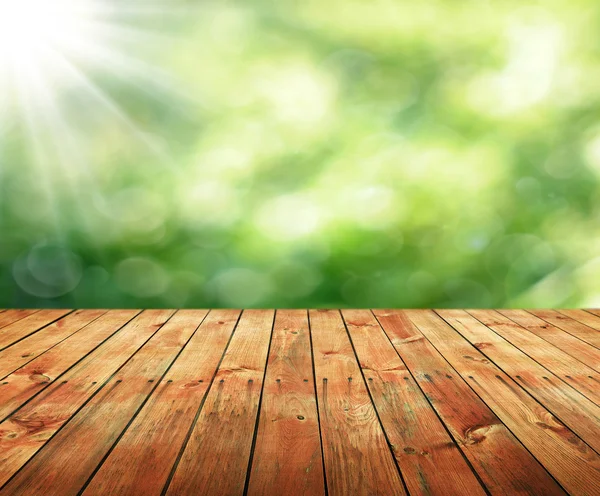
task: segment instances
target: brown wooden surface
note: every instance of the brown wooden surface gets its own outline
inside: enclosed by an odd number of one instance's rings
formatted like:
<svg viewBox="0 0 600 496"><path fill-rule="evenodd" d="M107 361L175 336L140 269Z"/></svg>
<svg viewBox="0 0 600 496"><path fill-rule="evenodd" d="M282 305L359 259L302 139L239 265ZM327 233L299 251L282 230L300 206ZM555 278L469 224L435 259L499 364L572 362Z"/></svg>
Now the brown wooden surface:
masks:
<svg viewBox="0 0 600 496"><path fill-rule="evenodd" d="M342 313L374 404L378 412L410 494L423 495L434 493L483 495L485 492L455 443L445 429L421 390L370 311L364 310L344 310Z"/></svg>
<svg viewBox="0 0 600 496"><path fill-rule="evenodd" d="M106 312L105 310L79 310L47 326L39 331L20 341L10 348L0 351L0 378L3 378L15 370L34 359L96 319Z"/></svg>
<svg viewBox="0 0 600 496"><path fill-rule="evenodd" d="M554 310L532 310L531 313L553 325L578 338L586 343L591 345L596 348L600 348L600 333L597 329L577 320L573 319L561 312ZM593 315L589 315L590 317L594 317ZM586 319L585 321L589 323Z"/></svg>
<svg viewBox="0 0 600 496"><path fill-rule="evenodd" d="M588 344L524 310L499 310L499 313L507 317L527 330L539 337L552 344L557 348L575 358L600 373L600 350L588 345Z"/></svg>
<svg viewBox="0 0 600 496"><path fill-rule="evenodd" d="M600 311L594 310L342 310L211 310L108 310L6 310L0 311L0 455L0 495L110 495L214 495L336 495L355 494L474 495L478 494L599 495L600 479Z"/></svg>
<svg viewBox="0 0 600 496"><path fill-rule="evenodd" d="M69 310L47 310L33 313L21 319L7 325L0 329L0 350L1 350L36 332L69 313Z"/></svg>
<svg viewBox="0 0 600 496"><path fill-rule="evenodd" d="M445 425L491 494L535 494L540 496L552 494L562 494L560 487L542 466L519 441L498 417L470 387L460 375L408 317L405 312L389 310L374 310L375 314L394 346Z"/></svg>
<svg viewBox="0 0 600 496"><path fill-rule="evenodd" d="M248 490L248 494L255 495L265 494L272 488L279 488L282 494L309 495L323 495L325 486L312 362L307 312L303 310L282 310L277 312L267 367L260 418Z"/></svg>
<svg viewBox="0 0 600 496"><path fill-rule="evenodd" d="M244 489L253 441L274 317L274 310L249 310L243 313L199 415L169 485L167 495L189 494L241 494Z"/></svg>
<svg viewBox="0 0 600 496"><path fill-rule="evenodd" d="M315 365L315 371L324 458L329 491L330 495L386 495L405 494L404 486L384 432L365 384L339 311L333 310L310 311L311 330Z"/></svg>
<svg viewBox="0 0 600 496"><path fill-rule="evenodd" d="M165 376L143 408L87 487L84 494L160 495L180 451L181 447L206 394L241 312L234 310L214 310L202 323L175 363Z"/></svg>

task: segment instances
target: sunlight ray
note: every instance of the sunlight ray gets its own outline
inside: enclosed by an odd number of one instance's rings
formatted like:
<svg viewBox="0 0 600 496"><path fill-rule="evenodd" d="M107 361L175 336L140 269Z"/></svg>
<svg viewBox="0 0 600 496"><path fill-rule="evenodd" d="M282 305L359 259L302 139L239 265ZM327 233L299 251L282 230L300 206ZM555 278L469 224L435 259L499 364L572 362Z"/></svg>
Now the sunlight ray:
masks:
<svg viewBox="0 0 600 496"><path fill-rule="evenodd" d="M64 237L58 205L49 164L48 148L44 143L44 135L38 117L42 103L38 98L39 93L33 91L36 85L41 85L39 71L30 64L23 64L15 75L17 80L17 93L19 101L19 108L27 137L30 143L30 153L37 173L41 179L38 183L45 197L46 207L48 209L53 237L60 239Z"/></svg>
<svg viewBox="0 0 600 496"><path fill-rule="evenodd" d="M54 51L55 61L62 66L64 74L68 74L77 84L79 90L85 93L99 104L95 110L103 110L108 111L122 123L125 127L138 141L146 146L154 155L165 163L174 167L174 164L168 153L163 150L145 134L145 131L139 128L137 124L125 113L114 99L113 99L89 78L84 73L61 54Z"/></svg>

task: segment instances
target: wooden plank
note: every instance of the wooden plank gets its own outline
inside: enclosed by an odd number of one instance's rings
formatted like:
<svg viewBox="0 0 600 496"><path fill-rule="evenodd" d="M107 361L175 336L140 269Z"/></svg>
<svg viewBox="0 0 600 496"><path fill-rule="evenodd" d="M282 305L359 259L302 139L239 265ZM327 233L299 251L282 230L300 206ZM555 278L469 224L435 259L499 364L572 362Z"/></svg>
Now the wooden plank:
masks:
<svg viewBox="0 0 600 496"><path fill-rule="evenodd" d="M455 330L432 311L418 310L405 311L410 319L504 423L570 494L577 495L597 495L596 488L600 486L600 456L545 408L530 396L514 381L470 344Z"/></svg>
<svg viewBox="0 0 600 496"><path fill-rule="evenodd" d="M597 348L600 348L600 333L594 329L586 325L576 321L554 310L528 310L534 315L559 328L585 342Z"/></svg>
<svg viewBox="0 0 600 496"><path fill-rule="evenodd" d="M303 310L283 310L277 312L263 390L262 405L247 494L256 496L267 494L275 489L281 494L316 496L325 494L323 467L310 342L307 311Z"/></svg>
<svg viewBox="0 0 600 496"><path fill-rule="evenodd" d="M361 367L366 378L366 383L404 478L408 491L412 495L441 495L486 494L480 483L451 437L446 430L391 343L369 310L343 310L342 314Z"/></svg>
<svg viewBox="0 0 600 496"><path fill-rule="evenodd" d="M389 310L373 310L374 313L402 359L434 408L492 495L530 494L539 496L564 494L561 488L541 465L456 372L408 318L404 312Z"/></svg>
<svg viewBox="0 0 600 496"><path fill-rule="evenodd" d="M524 353L493 332L480 322L463 310L442 310L437 313L444 319L489 360L493 361L497 366L510 376L568 427L599 453L600 451L600 407L556 377L556 376L533 360Z"/></svg>
<svg viewBox="0 0 600 496"><path fill-rule="evenodd" d="M92 353L87 356L42 392L0 424L0 486L16 473L103 385L165 322L173 314L173 310L149 310L143 312Z"/></svg>
<svg viewBox="0 0 600 496"><path fill-rule="evenodd" d="M584 310L596 316L600 316L600 309L589 308Z"/></svg>
<svg viewBox="0 0 600 496"><path fill-rule="evenodd" d="M255 429L274 315L273 310L249 310L244 311L196 422L172 478L166 494L173 495L187 494L226 495L243 493Z"/></svg>
<svg viewBox="0 0 600 496"><path fill-rule="evenodd" d="M313 347L316 382L327 484L329 495L381 495L406 494L393 456L370 398L339 311L327 310L311 310L309 314Z"/></svg>
<svg viewBox="0 0 600 496"><path fill-rule="evenodd" d="M69 336L78 331L97 318L106 312L106 310L78 310L55 322L45 327L38 332L20 341L14 345L0 352L0 378L3 378L20 367L46 351Z"/></svg>
<svg viewBox="0 0 600 496"><path fill-rule="evenodd" d="M5 310L0 314L0 334L2 333L2 329L6 326L10 324L14 323L22 319L39 311L38 309L11 309Z"/></svg>
<svg viewBox="0 0 600 496"><path fill-rule="evenodd" d="M490 329L530 357L546 369L578 391L596 404L600 406L600 374L544 340L528 332L524 332L523 328L497 312L490 310L472 310L468 312ZM505 355L503 346L498 350ZM486 353L485 346L482 352Z"/></svg>
<svg viewBox="0 0 600 496"><path fill-rule="evenodd" d="M21 496L50 495L62 496L77 495L83 486L147 398L155 388L164 374L194 333L207 313L205 310L183 310L177 312L108 382L36 455L30 462L17 473L3 489L4 494Z"/></svg>
<svg viewBox="0 0 600 496"><path fill-rule="evenodd" d="M580 309L559 309L558 312L595 330L600 332L600 317L594 314L585 311Z"/></svg>
<svg viewBox="0 0 600 496"><path fill-rule="evenodd" d="M16 342L34 333L40 329L71 312L71 310L41 310L8 325L0 330L0 351L12 345Z"/></svg>
<svg viewBox="0 0 600 496"><path fill-rule="evenodd" d="M499 313L509 318L530 332L554 345L578 360L600 373L600 350L589 345L574 336L539 318L523 310L499 310Z"/></svg>
<svg viewBox="0 0 600 496"><path fill-rule="evenodd" d="M86 327L84 332L78 332L45 353L41 355L5 378L0 384L0 421L4 419L27 401L44 389L68 369L107 339L138 314L139 310L115 310L105 314Z"/></svg>
<svg viewBox="0 0 600 496"><path fill-rule="evenodd" d="M196 415L204 399L240 314L240 310L213 310L208 315L138 415L90 482L83 494L88 495L160 495Z"/></svg>

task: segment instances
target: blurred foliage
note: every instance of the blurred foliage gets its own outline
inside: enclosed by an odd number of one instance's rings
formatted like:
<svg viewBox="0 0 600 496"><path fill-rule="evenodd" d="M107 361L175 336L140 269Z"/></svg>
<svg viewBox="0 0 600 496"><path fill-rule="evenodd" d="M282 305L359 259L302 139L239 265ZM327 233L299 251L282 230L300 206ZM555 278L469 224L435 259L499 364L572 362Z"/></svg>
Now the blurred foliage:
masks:
<svg viewBox="0 0 600 496"><path fill-rule="evenodd" d="M600 4L590 0L551 0L538 3L435 0L423 2L339 0L202 2L202 6L165 16L131 21L161 36L152 43L134 42L124 48L165 76L166 83L150 72L137 80L93 67L85 73L116 105L100 104L82 85L72 84L55 97L63 127L39 115L33 135L18 121L4 130L0 206L0 306L123 307L413 307L592 306L600 304L600 84Z"/></svg>

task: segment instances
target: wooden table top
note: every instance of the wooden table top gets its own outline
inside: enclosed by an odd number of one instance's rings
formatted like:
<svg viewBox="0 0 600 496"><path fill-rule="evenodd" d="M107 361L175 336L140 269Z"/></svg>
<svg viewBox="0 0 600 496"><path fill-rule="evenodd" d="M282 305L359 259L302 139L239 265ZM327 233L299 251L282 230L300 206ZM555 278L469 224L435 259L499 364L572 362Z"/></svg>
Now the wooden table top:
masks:
<svg viewBox="0 0 600 496"><path fill-rule="evenodd" d="M3 310L0 319L0 495L188 495L375 495L435 495L600 494L600 311L596 310L208 310Z"/></svg>

